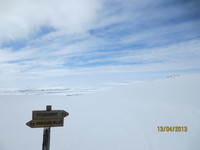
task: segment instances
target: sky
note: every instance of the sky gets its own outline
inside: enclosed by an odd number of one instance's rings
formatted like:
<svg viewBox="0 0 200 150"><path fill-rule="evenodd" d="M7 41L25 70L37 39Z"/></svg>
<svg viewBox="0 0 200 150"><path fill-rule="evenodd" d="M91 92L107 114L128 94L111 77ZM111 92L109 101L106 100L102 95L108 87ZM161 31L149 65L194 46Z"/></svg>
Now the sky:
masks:
<svg viewBox="0 0 200 150"><path fill-rule="evenodd" d="M114 82L125 82L139 80L148 80L158 78L169 75L200 72L200 0L100 0L17 0L0 0L0 88L25 87L37 86L38 87L64 85L89 85L102 84Z"/></svg>

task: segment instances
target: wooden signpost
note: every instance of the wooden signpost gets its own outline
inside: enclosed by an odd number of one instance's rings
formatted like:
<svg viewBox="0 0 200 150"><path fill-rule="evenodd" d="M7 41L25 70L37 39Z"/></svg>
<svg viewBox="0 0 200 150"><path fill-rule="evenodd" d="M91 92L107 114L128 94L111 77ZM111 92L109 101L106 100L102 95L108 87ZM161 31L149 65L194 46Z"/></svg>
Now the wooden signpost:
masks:
<svg viewBox="0 0 200 150"><path fill-rule="evenodd" d="M69 113L63 110L51 110L51 105L47 105L46 108L46 110L42 110L34 111L32 113L32 120L26 123L26 125L32 128L40 128L44 127L43 138L43 143L42 150L49 150L50 146L50 127L60 127L64 125L64 117L68 116L69 114Z"/></svg>

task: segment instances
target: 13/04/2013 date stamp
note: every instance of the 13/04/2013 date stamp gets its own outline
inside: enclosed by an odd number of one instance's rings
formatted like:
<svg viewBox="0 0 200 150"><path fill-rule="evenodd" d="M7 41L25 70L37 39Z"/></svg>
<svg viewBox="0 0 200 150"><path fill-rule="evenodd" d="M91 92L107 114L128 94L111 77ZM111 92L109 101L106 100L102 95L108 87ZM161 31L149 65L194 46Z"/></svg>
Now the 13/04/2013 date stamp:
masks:
<svg viewBox="0 0 200 150"><path fill-rule="evenodd" d="M188 131L188 127L186 126L159 126L157 128L159 133L160 132L187 132Z"/></svg>

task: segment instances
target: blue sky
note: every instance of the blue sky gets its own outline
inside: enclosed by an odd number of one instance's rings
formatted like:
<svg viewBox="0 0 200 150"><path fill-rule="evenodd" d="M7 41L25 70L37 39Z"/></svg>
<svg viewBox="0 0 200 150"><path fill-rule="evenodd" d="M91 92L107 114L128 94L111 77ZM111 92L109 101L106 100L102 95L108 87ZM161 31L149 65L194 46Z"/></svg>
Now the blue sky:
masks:
<svg viewBox="0 0 200 150"><path fill-rule="evenodd" d="M102 84L112 82L119 82L139 80L146 80L158 78L173 74L200 72L200 12L199 8L200 4L200 0L99 0L46 0L42 1L36 0L17 0L14 2L10 0L2 0L0 6L0 88L8 87L31 86L75 85L79 85Z"/></svg>

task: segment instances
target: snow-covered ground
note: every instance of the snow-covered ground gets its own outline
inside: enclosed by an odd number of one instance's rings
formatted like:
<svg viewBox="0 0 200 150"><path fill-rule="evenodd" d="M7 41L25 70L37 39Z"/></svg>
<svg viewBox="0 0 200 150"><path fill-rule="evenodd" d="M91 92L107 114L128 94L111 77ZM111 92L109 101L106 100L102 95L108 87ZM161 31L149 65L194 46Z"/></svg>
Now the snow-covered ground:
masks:
<svg viewBox="0 0 200 150"><path fill-rule="evenodd" d="M122 85L110 90L97 92L92 94L77 96L52 96L36 95L0 96L0 150L41 150L43 129L42 128L34 129L28 127L25 123L32 119L32 110L42 110L46 108L46 105L52 105L52 109L56 109L66 110L70 115L65 118L65 123L64 127L57 127L51 128L51 150L199 150L200 146L200 74L195 74L191 75L182 75L153 81L137 83L129 85ZM158 132L157 126L188 126L188 132Z"/></svg>
<svg viewBox="0 0 200 150"><path fill-rule="evenodd" d="M100 88L98 89L97 89L93 87L81 87L83 88L77 87L50 87L46 88L20 88L4 89L0 89L0 95L49 95L66 96L77 96L82 95L89 94L94 92L104 90Z"/></svg>

